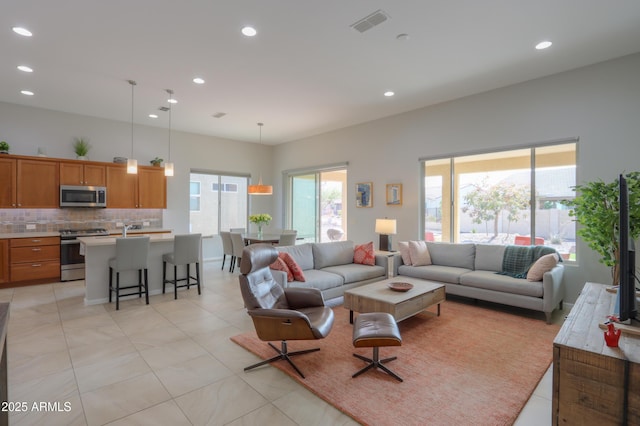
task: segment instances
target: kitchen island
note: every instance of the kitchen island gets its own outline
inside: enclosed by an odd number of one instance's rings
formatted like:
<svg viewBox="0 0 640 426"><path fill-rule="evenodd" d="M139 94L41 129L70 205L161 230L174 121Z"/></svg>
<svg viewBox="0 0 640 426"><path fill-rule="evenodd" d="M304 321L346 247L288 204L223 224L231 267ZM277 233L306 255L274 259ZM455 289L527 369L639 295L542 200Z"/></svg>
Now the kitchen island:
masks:
<svg viewBox="0 0 640 426"><path fill-rule="evenodd" d="M98 237L78 237L81 244L81 253L85 258L85 305L91 305L109 302L109 271L108 260L116 256L116 236L100 236ZM150 244L148 258L148 275L149 295L161 294L162 290L162 255L173 251L174 234L147 234L150 238ZM134 270L121 273L121 285L127 285L131 283L137 283L137 274ZM173 279L173 268L167 267L167 278ZM178 267L178 277L184 276L186 267ZM169 286L172 292L174 287ZM202 269L202 258L200 264ZM128 238L135 238L134 235Z"/></svg>

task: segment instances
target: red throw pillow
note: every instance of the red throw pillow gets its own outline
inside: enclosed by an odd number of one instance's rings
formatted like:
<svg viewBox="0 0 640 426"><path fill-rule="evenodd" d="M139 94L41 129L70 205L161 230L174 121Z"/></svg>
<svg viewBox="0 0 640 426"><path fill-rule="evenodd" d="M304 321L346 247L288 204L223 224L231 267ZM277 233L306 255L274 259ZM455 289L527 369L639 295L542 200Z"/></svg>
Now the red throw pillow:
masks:
<svg viewBox="0 0 640 426"><path fill-rule="evenodd" d="M355 246L354 253L354 258L353 262L356 264L362 264L371 266L375 265L375 254L374 250L373 241L368 243Z"/></svg>
<svg viewBox="0 0 640 426"><path fill-rule="evenodd" d="M293 281L293 275L291 271L287 266L283 259L279 256L269 267L273 270L277 270L285 272L287 275L287 281L289 282Z"/></svg>
<svg viewBox="0 0 640 426"><path fill-rule="evenodd" d="M300 267L290 254L285 252L278 253L286 265L292 273L295 280L301 282L305 282L306 280L303 273L302 269Z"/></svg>

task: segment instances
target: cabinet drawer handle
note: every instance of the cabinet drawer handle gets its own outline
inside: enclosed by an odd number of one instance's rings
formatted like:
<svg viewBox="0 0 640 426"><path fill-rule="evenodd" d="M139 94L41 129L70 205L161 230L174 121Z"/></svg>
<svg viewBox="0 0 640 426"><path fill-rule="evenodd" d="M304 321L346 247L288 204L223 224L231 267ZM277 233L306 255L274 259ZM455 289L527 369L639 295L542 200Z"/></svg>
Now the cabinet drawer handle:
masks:
<svg viewBox="0 0 640 426"><path fill-rule="evenodd" d="M42 241L38 239L37 239L33 239L32 242L34 243L38 243Z"/></svg>
<svg viewBox="0 0 640 426"><path fill-rule="evenodd" d="M36 252L41 251L41 248L32 248L32 251Z"/></svg>
<svg viewBox="0 0 640 426"><path fill-rule="evenodd" d="M39 264L33 264L30 266L35 267L40 267L43 265Z"/></svg>

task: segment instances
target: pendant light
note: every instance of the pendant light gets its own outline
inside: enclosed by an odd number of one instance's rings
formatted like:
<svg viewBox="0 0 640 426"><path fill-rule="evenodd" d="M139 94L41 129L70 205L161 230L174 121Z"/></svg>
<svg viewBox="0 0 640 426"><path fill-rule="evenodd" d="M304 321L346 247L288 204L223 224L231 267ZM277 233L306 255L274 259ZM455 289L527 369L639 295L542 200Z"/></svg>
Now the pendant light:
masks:
<svg viewBox="0 0 640 426"><path fill-rule="evenodd" d="M169 95L169 127L168 150L168 160L169 161L165 162L164 168L165 176L174 176L174 165L171 161L171 118L173 101L172 96L174 92L170 89L166 89L166 91Z"/></svg>
<svg viewBox="0 0 640 426"><path fill-rule="evenodd" d="M137 160L133 158L134 134L134 88L137 83L132 80L128 80L128 82L131 86L131 155L129 159L128 157L127 164L127 174L137 174Z"/></svg>
<svg viewBox="0 0 640 426"><path fill-rule="evenodd" d="M263 185L261 174L260 173L259 181L257 185L248 185L248 193L251 195L272 195L273 191L273 187L270 185ZM260 129L259 138L260 143L262 146L261 137L261 130L264 123L257 123Z"/></svg>

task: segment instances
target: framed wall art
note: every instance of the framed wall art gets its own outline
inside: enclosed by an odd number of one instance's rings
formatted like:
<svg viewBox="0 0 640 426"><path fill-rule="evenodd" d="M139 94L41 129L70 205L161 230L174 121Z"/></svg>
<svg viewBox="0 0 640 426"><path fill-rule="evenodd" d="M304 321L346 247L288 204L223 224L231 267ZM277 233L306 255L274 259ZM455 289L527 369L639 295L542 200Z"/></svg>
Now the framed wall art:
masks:
<svg viewBox="0 0 640 426"><path fill-rule="evenodd" d="M365 208L373 207L373 186L372 182L367 182L363 183L356 183L356 207L367 207Z"/></svg>
<svg viewBox="0 0 640 426"><path fill-rule="evenodd" d="M386 204L389 205L399 206L402 205L402 184L386 184Z"/></svg>

